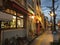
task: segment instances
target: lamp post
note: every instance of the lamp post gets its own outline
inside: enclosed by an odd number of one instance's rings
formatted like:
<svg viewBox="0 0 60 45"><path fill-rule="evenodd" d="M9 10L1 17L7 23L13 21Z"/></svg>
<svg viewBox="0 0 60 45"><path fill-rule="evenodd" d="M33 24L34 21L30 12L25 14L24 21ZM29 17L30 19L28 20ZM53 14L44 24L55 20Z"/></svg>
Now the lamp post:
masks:
<svg viewBox="0 0 60 45"><path fill-rule="evenodd" d="M53 27L53 31L56 31L56 18L55 11L55 7L54 9L55 5L54 6L55 2L56 1L52 0L52 7L53 9L52 10L54 14L53 19L54 22L52 23L54 24Z"/></svg>
<svg viewBox="0 0 60 45"><path fill-rule="evenodd" d="M51 27L51 31L53 26L53 20L52 22L53 18L51 18L55 15L54 14L51 10L50 12L51 20L50 18Z"/></svg>
<svg viewBox="0 0 60 45"><path fill-rule="evenodd" d="M52 7L53 9L52 10L54 14L53 19L53 33L52 31L53 35L53 40L54 42L58 42L58 37L57 39L58 35L56 31L56 16L55 11L55 7L54 3L55 5L55 0L52 0Z"/></svg>

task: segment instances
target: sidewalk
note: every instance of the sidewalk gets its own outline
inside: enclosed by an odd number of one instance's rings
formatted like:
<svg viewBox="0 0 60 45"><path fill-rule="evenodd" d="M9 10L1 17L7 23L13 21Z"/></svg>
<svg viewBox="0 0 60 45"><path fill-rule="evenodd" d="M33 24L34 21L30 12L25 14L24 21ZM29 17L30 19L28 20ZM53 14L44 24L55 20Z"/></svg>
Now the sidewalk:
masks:
<svg viewBox="0 0 60 45"><path fill-rule="evenodd" d="M49 31L49 30L45 32L38 36L37 36L30 41L29 41L27 45L50 45L52 42L53 44L54 36L52 33L52 31ZM57 36L56 34L57 37L54 39L58 40L58 34Z"/></svg>
<svg viewBox="0 0 60 45"><path fill-rule="evenodd" d="M49 44L49 42L53 41L53 37L51 33L52 32L45 31L47 32L44 32L38 36L34 37L32 40L28 40L25 36L25 38L19 38L21 37L16 38L12 38L12 40L8 39L10 40L7 40L9 44L9 45L13 44L12 45L16 44L19 45L44 45ZM6 44L7 44L6 40L5 43ZM12 41L12 42L11 43L11 41Z"/></svg>
<svg viewBox="0 0 60 45"><path fill-rule="evenodd" d="M29 44L33 43L33 41L45 33L44 31L43 33L42 33L34 38L28 42L28 45L31 45Z"/></svg>
<svg viewBox="0 0 60 45"><path fill-rule="evenodd" d="M39 36L33 40L34 41L29 44L30 45L50 45L51 42L53 42L53 36L51 32L52 31L48 31L44 32L41 36Z"/></svg>

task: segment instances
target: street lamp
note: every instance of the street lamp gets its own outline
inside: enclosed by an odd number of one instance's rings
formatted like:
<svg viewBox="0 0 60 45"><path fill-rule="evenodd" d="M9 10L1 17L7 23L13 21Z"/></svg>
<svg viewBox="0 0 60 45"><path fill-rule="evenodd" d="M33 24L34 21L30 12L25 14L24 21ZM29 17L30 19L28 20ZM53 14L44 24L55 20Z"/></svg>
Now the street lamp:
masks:
<svg viewBox="0 0 60 45"><path fill-rule="evenodd" d="M53 20L52 22L53 19L52 18L54 15L53 11L50 11L50 15L51 17L50 21L51 25L51 31L53 26Z"/></svg>
<svg viewBox="0 0 60 45"><path fill-rule="evenodd" d="M54 42L59 40L57 40L57 36L56 25L56 16L55 11L55 7L54 3L55 5L55 0L52 0L52 7L53 9L52 10L54 14L53 19L54 23L53 21L53 33L52 31L53 35L53 40Z"/></svg>
<svg viewBox="0 0 60 45"><path fill-rule="evenodd" d="M53 11L50 11L50 16L53 17L54 15Z"/></svg>
<svg viewBox="0 0 60 45"><path fill-rule="evenodd" d="M53 19L54 23L53 21L54 26L53 24L54 30L52 31L56 31L56 20L55 9L55 4L54 6L55 2L56 1L52 0L52 7L53 9L52 10L54 14Z"/></svg>

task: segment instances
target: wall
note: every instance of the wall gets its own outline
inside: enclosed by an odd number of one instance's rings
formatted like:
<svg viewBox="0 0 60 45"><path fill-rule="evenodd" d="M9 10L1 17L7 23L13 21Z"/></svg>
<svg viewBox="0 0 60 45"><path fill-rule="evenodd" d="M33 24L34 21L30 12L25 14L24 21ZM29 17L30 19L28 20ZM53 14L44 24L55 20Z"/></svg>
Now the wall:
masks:
<svg viewBox="0 0 60 45"><path fill-rule="evenodd" d="M14 37L25 37L26 35L26 30L22 29L14 29L10 30L5 30L3 31L2 29L1 34L1 41L4 39Z"/></svg>

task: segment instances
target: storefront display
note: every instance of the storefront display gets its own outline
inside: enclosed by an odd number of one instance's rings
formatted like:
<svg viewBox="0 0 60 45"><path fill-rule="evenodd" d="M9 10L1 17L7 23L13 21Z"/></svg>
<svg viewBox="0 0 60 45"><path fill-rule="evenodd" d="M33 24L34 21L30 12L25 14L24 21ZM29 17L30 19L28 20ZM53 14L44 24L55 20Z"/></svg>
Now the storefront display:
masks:
<svg viewBox="0 0 60 45"><path fill-rule="evenodd" d="M1 14L0 14L0 21L1 23L0 23L0 28L16 28L16 27L19 28L19 27L23 27L23 22L24 22L24 19L23 19L24 18L23 15L19 13L16 14L16 11L9 9L4 10L4 12L0 12ZM9 14L7 14L8 12ZM5 13L6 12L6 13Z"/></svg>

